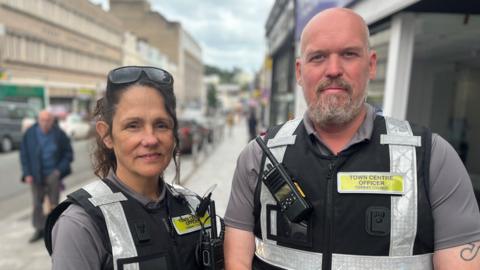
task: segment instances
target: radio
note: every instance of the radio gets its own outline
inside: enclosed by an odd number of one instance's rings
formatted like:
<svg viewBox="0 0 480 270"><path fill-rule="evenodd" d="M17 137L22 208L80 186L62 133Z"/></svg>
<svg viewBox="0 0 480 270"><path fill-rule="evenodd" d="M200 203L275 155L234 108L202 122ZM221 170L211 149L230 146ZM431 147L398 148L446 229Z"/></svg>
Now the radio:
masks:
<svg viewBox="0 0 480 270"><path fill-rule="evenodd" d="M210 233L202 227L202 233L200 241L197 245L196 250L196 256L197 264L206 270L220 270L224 269L224 256L223 252L224 230L225 230L223 220L224 219L220 218L220 231L218 235L217 230L215 203L214 201L210 199L212 193L209 191L208 195L203 197L196 210L196 215L198 218L203 217L208 208L211 224Z"/></svg>
<svg viewBox="0 0 480 270"><path fill-rule="evenodd" d="M266 169L261 177L262 181L267 187L280 207L280 211L292 222L299 222L306 218L312 210L312 207L298 183L293 180L288 174L285 169L276 159L268 148L264 141L260 137L256 137L256 141L272 164L267 164Z"/></svg>

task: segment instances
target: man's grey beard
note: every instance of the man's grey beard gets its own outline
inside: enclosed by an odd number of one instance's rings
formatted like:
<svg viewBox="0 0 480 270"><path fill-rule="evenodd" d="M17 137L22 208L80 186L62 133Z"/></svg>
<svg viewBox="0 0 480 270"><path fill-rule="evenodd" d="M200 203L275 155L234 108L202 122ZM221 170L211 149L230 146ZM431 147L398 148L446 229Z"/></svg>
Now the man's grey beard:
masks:
<svg viewBox="0 0 480 270"><path fill-rule="evenodd" d="M353 100L351 88L344 94L334 95L323 95L318 90L318 98L316 103L312 103L308 105L308 115L312 122L322 127L333 125L341 126L350 122L359 114L366 99L367 91L365 90L364 96L357 100ZM318 89L322 89L321 85Z"/></svg>

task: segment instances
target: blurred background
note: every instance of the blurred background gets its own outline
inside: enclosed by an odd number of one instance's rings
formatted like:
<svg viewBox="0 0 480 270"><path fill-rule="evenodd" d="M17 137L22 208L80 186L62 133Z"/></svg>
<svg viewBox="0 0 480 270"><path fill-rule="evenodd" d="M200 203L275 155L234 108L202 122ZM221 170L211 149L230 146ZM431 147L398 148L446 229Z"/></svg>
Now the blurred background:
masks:
<svg viewBox="0 0 480 270"><path fill-rule="evenodd" d="M295 59L299 54L299 38L304 25L317 11L336 6L351 8L364 17L370 29L371 47L377 51L377 78L369 83L368 102L376 107L381 113L427 126L450 142L459 154L469 173L476 191L480 196L480 119L480 39L480 2L471 0L282 0L204 1L180 0L171 1L141 0L0 0L0 171L0 219L18 221L15 226L24 226L28 232L28 218L14 214L30 208L28 187L19 183L20 168L17 150L24 130L35 122L38 111L47 107L56 115L59 125L74 141L75 154L74 173L66 182L71 187L92 179L89 156L94 122L91 115L96 101L104 92L107 71L122 65L150 65L168 70L174 77L180 127L182 172L184 184L195 185L188 178L195 174L204 176L210 184L225 183L220 206L226 205L236 157L251 137L264 131L267 127L302 115L306 108L302 92L295 80ZM0 269L45 269L26 265L24 259L16 264L6 258L0 260ZM10 253L12 257L26 246L26 242ZM2 240L18 238L0 233ZM40 258L47 259L44 249ZM221 156L233 156L227 160Z"/></svg>

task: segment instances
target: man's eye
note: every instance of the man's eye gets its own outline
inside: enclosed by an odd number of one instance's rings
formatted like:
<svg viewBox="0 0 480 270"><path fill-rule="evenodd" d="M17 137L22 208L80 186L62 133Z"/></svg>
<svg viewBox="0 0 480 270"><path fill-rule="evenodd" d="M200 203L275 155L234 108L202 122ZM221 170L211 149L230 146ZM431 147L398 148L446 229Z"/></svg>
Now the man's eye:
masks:
<svg viewBox="0 0 480 270"><path fill-rule="evenodd" d="M348 51L343 54L343 55L348 58L352 58L358 56L358 53L354 52L350 52Z"/></svg>
<svg viewBox="0 0 480 270"><path fill-rule="evenodd" d="M325 59L325 56L321 54L317 54L319 55L315 55L311 56L309 60L312 61L321 61Z"/></svg>

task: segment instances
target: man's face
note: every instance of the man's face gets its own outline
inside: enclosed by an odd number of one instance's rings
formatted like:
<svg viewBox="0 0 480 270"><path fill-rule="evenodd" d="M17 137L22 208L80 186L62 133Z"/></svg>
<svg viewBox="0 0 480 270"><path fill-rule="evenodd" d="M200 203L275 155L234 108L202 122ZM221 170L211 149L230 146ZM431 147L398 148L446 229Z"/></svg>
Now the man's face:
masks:
<svg viewBox="0 0 480 270"><path fill-rule="evenodd" d="M314 19L306 28L302 37L302 54L296 63L297 83L303 87L304 94L308 107L308 113L312 121L320 126L337 125L344 125L353 120L361 111L366 97L366 89L369 79L374 79L376 68L376 53L368 50L368 43L366 29L362 21L352 14L338 11L334 11Z"/></svg>
<svg viewBox="0 0 480 270"><path fill-rule="evenodd" d="M48 133L48 132L51 128L53 125L54 121L54 117L48 112L44 111L40 113L39 114L38 121L41 129L44 133Z"/></svg>

